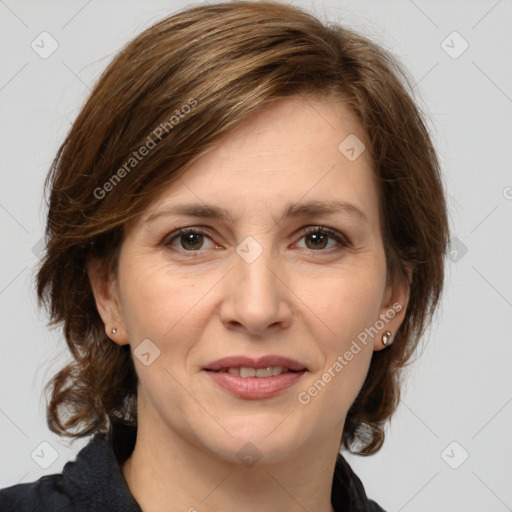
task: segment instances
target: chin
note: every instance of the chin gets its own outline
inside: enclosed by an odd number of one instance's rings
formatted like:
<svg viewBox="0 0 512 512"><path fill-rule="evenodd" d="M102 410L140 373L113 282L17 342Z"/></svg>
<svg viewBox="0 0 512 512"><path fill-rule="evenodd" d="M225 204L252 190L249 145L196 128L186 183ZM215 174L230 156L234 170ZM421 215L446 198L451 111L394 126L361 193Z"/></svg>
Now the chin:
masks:
<svg viewBox="0 0 512 512"><path fill-rule="evenodd" d="M227 432L221 437L217 437L217 443L213 446L211 432L207 439L210 451L214 452L219 457L227 461L251 467L256 463L260 464L265 463L270 464L280 462L291 456L294 452L299 450L305 439L306 434L303 430L297 431L291 421L291 415L287 418L282 412L278 415L274 414L255 414L248 417L237 417L229 421L224 421L223 425Z"/></svg>
<svg viewBox="0 0 512 512"><path fill-rule="evenodd" d="M261 466L263 464L272 464L280 462L287 459L298 447L292 443L283 443L282 440L276 439L274 443L267 440L252 442L246 439L234 437L230 441L226 446L209 446L209 450L218 458L234 464L243 466L250 468L256 465Z"/></svg>

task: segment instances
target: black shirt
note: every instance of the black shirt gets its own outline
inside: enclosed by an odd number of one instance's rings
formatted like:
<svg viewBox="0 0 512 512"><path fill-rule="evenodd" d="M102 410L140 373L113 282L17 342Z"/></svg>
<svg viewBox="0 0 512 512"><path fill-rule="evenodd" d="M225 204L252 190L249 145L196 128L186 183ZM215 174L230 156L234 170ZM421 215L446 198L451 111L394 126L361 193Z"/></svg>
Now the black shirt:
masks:
<svg viewBox="0 0 512 512"><path fill-rule="evenodd" d="M121 467L134 449L136 437L136 427L113 423L108 435L97 433L79 453L74 461L67 462L60 474L45 475L35 482L19 484L0 490L0 512L142 512L127 486ZM336 462L331 495L331 502L336 512L385 512L376 503L368 499L360 480L340 454Z"/></svg>

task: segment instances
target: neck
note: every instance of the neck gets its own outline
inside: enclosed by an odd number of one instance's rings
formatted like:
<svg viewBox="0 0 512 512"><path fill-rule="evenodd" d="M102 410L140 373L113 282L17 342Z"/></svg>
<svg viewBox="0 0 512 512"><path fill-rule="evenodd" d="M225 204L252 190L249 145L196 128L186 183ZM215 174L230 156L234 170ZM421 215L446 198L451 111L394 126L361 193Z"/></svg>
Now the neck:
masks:
<svg viewBox="0 0 512 512"><path fill-rule="evenodd" d="M336 458L336 446L330 446L330 450L323 450L318 446L308 446L281 462L265 463L262 459L251 467L224 460L212 453L193 444L169 429L162 427L161 431L152 427L148 433L145 422L138 424L137 440L133 453L123 466L122 470L130 491L143 511L159 512L168 511L171 503L174 510L210 512L221 510L243 510L247 512L273 512L314 510L318 512L332 512L331 497L332 482Z"/></svg>

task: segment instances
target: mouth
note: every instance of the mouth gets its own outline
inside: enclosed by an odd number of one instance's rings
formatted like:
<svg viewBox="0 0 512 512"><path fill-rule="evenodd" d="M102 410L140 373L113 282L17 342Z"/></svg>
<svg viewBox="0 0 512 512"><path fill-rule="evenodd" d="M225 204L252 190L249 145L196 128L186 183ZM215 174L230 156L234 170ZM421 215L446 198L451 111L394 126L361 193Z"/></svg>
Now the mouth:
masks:
<svg viewBox="0 0 512 512"><path fill-rule="evenodd" d="M231 356L222 358L212 362L207 365L203 369L208 371L225 372L242 377L258 377L262 378L276 376L288 372L302 372L307 370L306 366L300 362L287 357L276 355L267 355L255 358L239 355L241 356Z"/></svg>
<svg viewBox="0 0 512 512"><path fill-rule="evenodd" d="M206 371L213 371L219 373L228 373L235 376L243 378L252 378L250 377L262 378L275 377L287 372L299 373L305 370L292 370L288 368L280 366L268 366L266 367L257 368L249 367L226 367L219 370L210 370L206 369Z"/></svg>
<svg viewBox="0 0 512 512"><path fill-rule="evenodd" d="M254 359L244 356L236 356L224 358L211 363L203 369L218 385L236 397L246 399L262 399L274 396L296 384L308 370L305 365L297 361L281 356L271 355Z"/></svg>

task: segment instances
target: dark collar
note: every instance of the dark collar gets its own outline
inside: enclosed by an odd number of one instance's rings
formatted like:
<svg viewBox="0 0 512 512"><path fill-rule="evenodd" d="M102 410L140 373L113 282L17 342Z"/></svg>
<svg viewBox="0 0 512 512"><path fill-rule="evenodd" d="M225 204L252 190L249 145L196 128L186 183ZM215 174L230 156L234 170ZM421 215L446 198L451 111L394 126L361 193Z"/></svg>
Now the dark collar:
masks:
<svg viewBox="0 0 512 512"><path fill-rule="evenodd" d="M105 511L120 512L142 512L136 501L131 494L121 469L121 465L134 448L136 436L136 428L119 423L112 426L108 435L97 433L90 441L78 454L75 460L66 464L63 469L62 474L65 492L70 494L74 505L77 512Z"/></svg>
<svg viewBox="0 0 512 512"><path fill-rule="evenodd" d="M75 461L69 462L65 465L62 473L65 492L69 492L73 497L77 512L88 512L98 510L108 510L114 512L142 512L132 495L124 478L121 466L133 451L136 439L136 427L119 422L113 421L108 435L98 433L79 453ZM332 485L331 502L336 512L383 512L380 507L368 499L360 480L340 453L337 459Z"/></svg>

